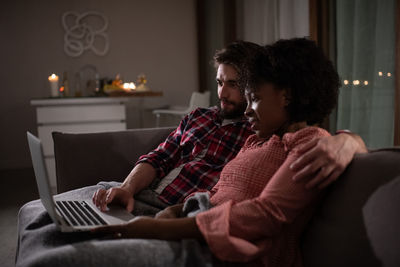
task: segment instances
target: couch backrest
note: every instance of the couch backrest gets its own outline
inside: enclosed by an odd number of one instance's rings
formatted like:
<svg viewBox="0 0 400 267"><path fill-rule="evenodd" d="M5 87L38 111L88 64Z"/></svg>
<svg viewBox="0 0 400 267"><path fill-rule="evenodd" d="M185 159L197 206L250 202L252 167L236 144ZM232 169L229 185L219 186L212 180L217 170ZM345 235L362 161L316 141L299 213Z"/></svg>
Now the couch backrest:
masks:
<svg viewBox="0 0 400 267"><path fill-rule="evenodd" d="M149 152L162 142L174 128L166 128L136 129L131 130L111 132L76 134L53 132L54 149L56 166L57 186L57 192L60 193L85 186L97 184L100 181L123 181L132 169L135 163L140 156Z"/></svg>
<svg viewBox="0 0 400 267"><path fill-rule="evenodd" d="M400 149L384 149L357 156L344 173L328 190L326 195L305 232L302 244L305 267L328 266L400 266L400 255L398 251L400 247Z"/></svg>

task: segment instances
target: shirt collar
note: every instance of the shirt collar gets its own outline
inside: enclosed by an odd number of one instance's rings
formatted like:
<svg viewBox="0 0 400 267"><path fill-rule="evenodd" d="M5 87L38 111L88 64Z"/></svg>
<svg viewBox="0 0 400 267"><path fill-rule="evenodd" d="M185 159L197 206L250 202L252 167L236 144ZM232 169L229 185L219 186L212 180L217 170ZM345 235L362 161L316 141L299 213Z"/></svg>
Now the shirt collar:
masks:
<svg viewBox="0 0 400 267"><path fill-rule="evenodd" d="M217 122L218 122L223 126L227 125L228 124L232 124L240 122L243 123L243 122L247 122L247 118L244 115L240 117L232 119L224 119L221 115L220 110L221 109L216 106L217 116Z"/></svg>

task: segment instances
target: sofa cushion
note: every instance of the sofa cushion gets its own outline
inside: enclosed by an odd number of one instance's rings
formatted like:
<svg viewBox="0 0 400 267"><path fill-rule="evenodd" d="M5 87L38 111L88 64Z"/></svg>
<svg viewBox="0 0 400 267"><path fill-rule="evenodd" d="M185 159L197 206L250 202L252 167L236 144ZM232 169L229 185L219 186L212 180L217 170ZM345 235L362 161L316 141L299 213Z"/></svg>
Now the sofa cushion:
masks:
<svg viewBox="0 0 400 267"><path fill-rule="evenodd" d="M399 207L400 199L400 176L397 176L395 179L376 190L363 208L363 216L365 220L366 231L371 243L372 248L376 256L383 264L383 266L400 266L400 255L399 251L400 247L400 211Z"/></svg>
<svg viewBox="0 0 400 267"><path fill-rule="evenodd" d="M100 181L123 181L132 169L139 156L143 154L147 153L153 149L166 138L173 128L155 128L153 129L138 129L123 131L76 134L53 132L54 150L55 156L57 183L57 192L60 193L85 186L97 184Z"/></svg>
<svg viewBox="0 0 400 267"><path fill-rule="evenodd" d="M391 238L392 234L399 236L399 223L400 215L399 202L400 188L396 179L400 174L400 149L384 149L371 152L367 154L357 155L342 176L328 189L326 194L304 234L302 245L305 266L309 267L316 266L400 266L399 257L393 259L395 265L381 265L387 260L385 255L390 252L385 250L389 248L392 250L400 248L400 238Z"/></svg>

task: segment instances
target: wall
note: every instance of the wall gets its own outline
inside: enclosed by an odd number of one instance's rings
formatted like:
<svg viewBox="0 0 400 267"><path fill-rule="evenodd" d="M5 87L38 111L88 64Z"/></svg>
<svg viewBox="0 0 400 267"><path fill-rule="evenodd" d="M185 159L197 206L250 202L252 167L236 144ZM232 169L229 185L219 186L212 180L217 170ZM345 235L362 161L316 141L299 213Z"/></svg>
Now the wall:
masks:
<svg viewBox="0 0 400 267"><path fill-rule="evenodd" d="M204 56L206 59L206 75L205 77L206 81L205 83L207 87L203 90L209 90L211 97L211 105L218 105L219 100L218 99L216 79L216 70L214 66L213 58L215 54L216 50L221 50L224 46L224 18L225 14L224 5L223 1L219 0L201 0L205 2L204 3L205 13L206 13L204 23L205 38L204 42L205 50Z"/></svg>
<svg viewBox="0 0 400 267"><path fill-rule="evenodd" d="M86 64L92 64L97 67L102 77L113 77L119 72L125 80L135 81L138 74L143 73L147 75L151 89L164 91L164 97L154 100L145 100L145 106L152 107L161 106L166 104L185 105L193 91L198 90L195 4L195 0L133 0L129 1L87 0L40 1L18 0L3 0L0 5L0 61L0 125L1 129L0 140L0 169L19 168L31 166L25 131L36 133L36 112L30 105L30 99L50 96L50 90L46 77L53 73L61 74L67 70L71 76ZM61 22L61 15L68 10L80 13L90 10L95 10L103 13L109 20L108 34L110 41L110 50L106 56L97 56L88 51L78 58L69 57L64 53L63 46L64 31ZM135 127L137 116L128 113L128 126ZM129 109L134 110L135 102Z"/></svg>

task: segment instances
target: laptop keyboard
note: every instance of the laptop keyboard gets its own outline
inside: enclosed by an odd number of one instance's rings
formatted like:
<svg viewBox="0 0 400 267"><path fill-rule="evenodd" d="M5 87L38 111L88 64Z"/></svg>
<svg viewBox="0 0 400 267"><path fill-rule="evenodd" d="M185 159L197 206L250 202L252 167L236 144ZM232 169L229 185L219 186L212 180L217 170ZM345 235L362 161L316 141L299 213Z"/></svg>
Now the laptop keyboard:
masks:
<svg viewBox="0 0 400 267"><path fill-rule="evenodd" d="M108 224L84 201L56 201L56 207L59 213L63 215L67 222L72 226L89 226L104 225Z"/></svg>

